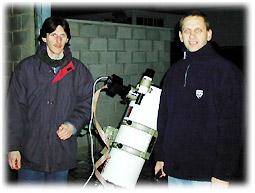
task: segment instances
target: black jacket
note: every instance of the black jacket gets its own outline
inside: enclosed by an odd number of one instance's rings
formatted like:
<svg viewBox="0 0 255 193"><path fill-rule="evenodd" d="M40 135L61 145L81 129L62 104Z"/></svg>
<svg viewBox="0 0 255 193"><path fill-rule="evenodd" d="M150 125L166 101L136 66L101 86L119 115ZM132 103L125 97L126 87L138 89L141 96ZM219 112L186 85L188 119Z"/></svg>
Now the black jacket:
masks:
<svg viewBox="0 0 255 193"><path fill-rule="evenodd" d="M164 79L160 104L158 119L158 128L159 136L155 148L155 160L160 161L164 161L164 171L170 176L182 179L210 181L211 177L213 177L224 180L230 180L237 166L243 139L242 124L243 109L242 106L243 94L241 73L232 63L221 57L213 50L211 44L209 43L197 52L187 52L186 58L179 61L169 69Z"/></svg>
<svg viewBox="0 0 255 193"><path fill-rule="evenodd" d="M88 124L90 117L93 79L87 68L78 60L73 58L69 49L65 49L65 56L59 72L55 75L50 67L41 56L41 49L37 54L25 59L16 67L12 77L8 92L8 114L7 118L8 128L8 151L20 151L22 163L21 168L28 169L39 171L53 172L65 170L75 167L76 162L77 140L77 135L85 124ZM77 133L66 140L60 140L56 133L60 125L66 122L71 122L77 129Z"/></svg>

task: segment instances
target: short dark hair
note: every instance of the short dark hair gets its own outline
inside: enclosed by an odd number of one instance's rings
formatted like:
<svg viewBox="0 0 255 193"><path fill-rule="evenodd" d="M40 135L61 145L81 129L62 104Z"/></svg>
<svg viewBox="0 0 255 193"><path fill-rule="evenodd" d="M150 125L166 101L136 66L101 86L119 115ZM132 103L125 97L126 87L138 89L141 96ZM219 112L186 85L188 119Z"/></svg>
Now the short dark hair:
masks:
<svg viewBox="0 0 255 193"><path fill-rule="evenodd" d="M48 17L44 22L40 31L40 35L39 35L38 39L42 45L43 42L42 38L46 38L47 34L47 33L51 33L56 30L56 29L58 25L62 26L64 30L67 35L68 41L66 44L66 46L70 46L69 42L71 38L71 35L69 26L68 22L64 19L60 17Z"/></svg>
<svg viewBox="0 0 255 193"><path fill-rule="evenodd" d="M191 16L195 16L202 17L204 20L207 30L207 31L211 29L209 21L207 17L203 12L195 10L193 10L189 12L184 16L182 17L179 23L179 30L182 31L183 22L185 18Z"/></svg>

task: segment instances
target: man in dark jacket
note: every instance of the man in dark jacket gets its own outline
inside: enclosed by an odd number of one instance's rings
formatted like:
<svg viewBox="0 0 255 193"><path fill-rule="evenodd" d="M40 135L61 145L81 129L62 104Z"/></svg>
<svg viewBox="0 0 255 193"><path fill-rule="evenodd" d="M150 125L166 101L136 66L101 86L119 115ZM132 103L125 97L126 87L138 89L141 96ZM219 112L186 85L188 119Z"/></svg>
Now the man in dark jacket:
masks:
<svg viewBox="0 0 255 193"><path fill-rule="evenodd" d="M168 180L169 186L176 184L189 185L200 184L216 187L228 187L231 179L237 167L243 140L242 125L242 79L241 74L237 68L230 62L218 55L213 49L210 42L212 34L207 18L202 14L195 12L185 16L180 22L181 31L179 33L180 40L183 42L186 48L183 59L179 61L169 69L164 79L158 117L158 130L159 134L155 148L155 159L157 162L155 168L155 174L161 171L163 176L168 176Z"/></svg>
<svg viewBox="0 0 255 193"><path fill-rule="evenodd" d="M72 56L69 46L69 42L71 38L70 29L67 21L61 18L52 17L45 20L41 30L39 39L41 44L36 54L25 59L16 67L12 77L8 93L8 140L9 164L12 169L18 170L19 181L26 182L58 182L65 183L67 179L68 170L76 166L77 136L82 128L88 123L90 118L93 80L92 77L86 66Z"/></svg>

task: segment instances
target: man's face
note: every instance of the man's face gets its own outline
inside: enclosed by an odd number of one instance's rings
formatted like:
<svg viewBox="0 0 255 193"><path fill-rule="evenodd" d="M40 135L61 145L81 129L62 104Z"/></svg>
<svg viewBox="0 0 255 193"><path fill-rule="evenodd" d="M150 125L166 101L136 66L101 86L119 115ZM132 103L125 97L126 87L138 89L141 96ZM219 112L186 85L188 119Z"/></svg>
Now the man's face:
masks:
<svg viewBox="0 0 255 193"><path fill-rule="evenodd" d="M179 36L182 43L183 41L185 46L190 52L194 52L197 51L207 44L207 41L210 41L212 37L212 30L207 31L206 25L204 21L203 17L197 16L189 16L185 18L183 22L182 31L179 31Z"/></svg>
<svg viewBox="0 0 255 193"><path fill-rule="evenodd" d="M51 33L47 33L47 34L46 38L42 38L42 40L46 43L47 49L47 51L48 55L52 58L59 58L63 53L64 47L65 45L68 41L67 35L62 26L58 25L55 31Z"/></svg>

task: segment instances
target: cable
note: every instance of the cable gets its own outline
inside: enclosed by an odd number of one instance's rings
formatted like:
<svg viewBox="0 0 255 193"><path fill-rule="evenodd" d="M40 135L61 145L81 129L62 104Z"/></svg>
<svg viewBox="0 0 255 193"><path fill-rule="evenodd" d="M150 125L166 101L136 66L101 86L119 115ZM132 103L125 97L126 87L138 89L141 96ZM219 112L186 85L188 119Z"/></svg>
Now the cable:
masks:
<svg viewBox="0 0 255 193"><path fill-rule="evenodd" d="M101 91L107 88L107 83L105 86L97 90L95 94L96 96L94 102L94 123L98 132L98 133L103 141L107 148L107 150L101 158L94 164L95 168L95 175L97 178L101 183L104 187L105 189L107 186L107 184L105 180L98 170L97 170L105 161L108 157L109 155L110 147L109 140L102 128L97 120L96 115L96 110L97 104L99 97Z"/></svg>
<svg viewBox="0 0 255 193"><path fill-rule="evenodd" d="M84 185L83 188L84 189L87 185L91 179L95 172L94 155L93 150L94 152L93 148L94 144L93 146L93 138L91 130L92 125L93 121L94 105L96 85L98 82L104 79L108 79L108 77L100 77L97 79L96 80L93 85L93 94L92 98L91 111L91 115L89 125L89 132L91 144L91 159L93 166L93 170L90 176Z"/></svg>

